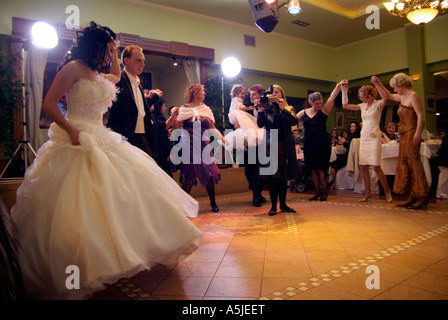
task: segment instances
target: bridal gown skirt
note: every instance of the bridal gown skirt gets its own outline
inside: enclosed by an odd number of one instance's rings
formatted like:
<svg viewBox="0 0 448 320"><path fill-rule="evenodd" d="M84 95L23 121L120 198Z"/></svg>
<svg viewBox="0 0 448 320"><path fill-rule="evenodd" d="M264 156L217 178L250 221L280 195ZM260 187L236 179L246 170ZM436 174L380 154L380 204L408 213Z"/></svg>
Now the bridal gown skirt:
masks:
<svg viewBox="0 0 448 320"><path fill-rule="evenodd" d="M91 293L104 288L104 283L113 283L123 277L129 277L156 264L173 265L183 256L188 256L198 247L203 233L187 218L198 216L198 203L180 188L175 181L159 168L154 160L127 142L119 135L103 127L85 120L69 120L81 130L79 147L71 145L67 134L54 123L50 130L50 140L39 149L37 157L27 172L23 183L17 191L17 203L12 209L12 217L19 233L18 237L21 247L19 258L26 289L32 298L47 299L79 299L88 297ZM66 284L72 280L69 266L78 267L80 289L69 289Z"/></svg>

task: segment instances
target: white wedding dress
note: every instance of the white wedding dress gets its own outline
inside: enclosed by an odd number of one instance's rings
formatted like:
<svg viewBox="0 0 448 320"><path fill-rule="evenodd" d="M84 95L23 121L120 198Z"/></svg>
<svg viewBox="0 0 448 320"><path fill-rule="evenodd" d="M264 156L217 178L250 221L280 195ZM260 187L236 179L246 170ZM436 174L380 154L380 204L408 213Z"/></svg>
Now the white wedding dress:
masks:
<svg viewBox="0 0 448 320"><path fill-rule="evenodd" d="M104 287L104 283L113 283L123 277L129 277L156 264L174 265L181 257L191 254L198 247L203 234L187 217L197 217L198 203L186 193L144 152L128 143L122 136L104 127L102 123L102 116L115 98L118 90L112 83L100 75L97 80L80 80L67 92L68 109L67 120L80 130L79 146L71 145L68 134L57 125L53 123L49 131L50 140L39 149L37 157L26 173L24 181L17 193L17 202L11 212L13 221L18 229L18 238L21 248L18 255L26 289L32 298L45 299L81 299ZM77 279L75 272L66 271L68 266L76 266L79 271L80 289L72 288Z"/></svg>

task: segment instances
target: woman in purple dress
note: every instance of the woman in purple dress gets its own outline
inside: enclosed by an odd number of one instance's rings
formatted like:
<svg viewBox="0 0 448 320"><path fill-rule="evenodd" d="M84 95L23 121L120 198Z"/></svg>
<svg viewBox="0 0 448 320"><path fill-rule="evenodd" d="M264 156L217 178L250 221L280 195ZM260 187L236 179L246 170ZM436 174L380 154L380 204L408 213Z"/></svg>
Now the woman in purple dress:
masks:
<svg viewBox="0 0 448 320"><path fill-rule="evenodd" d="M184 93L185 97L185 104L178 109L178 115L173 124L173 129L184 129L181 135L180 144L183 145L182 150L189 150L189 156L182 155L181 170L180 178L183 190L190 194L192 186L197 184L197 179L206 189L210 199L210 204L214 213L220 211L215 200L215 184L217 184L220 178L220 173L211 153L204 154L204 149L211 143L207 137L211 134L223 141L225 140L221 133L214 127L215 120L211 109L203 103L206 94L202 85L198 84L194 84L189 86ZM205 130L207 132L204 136Z"/></svg>

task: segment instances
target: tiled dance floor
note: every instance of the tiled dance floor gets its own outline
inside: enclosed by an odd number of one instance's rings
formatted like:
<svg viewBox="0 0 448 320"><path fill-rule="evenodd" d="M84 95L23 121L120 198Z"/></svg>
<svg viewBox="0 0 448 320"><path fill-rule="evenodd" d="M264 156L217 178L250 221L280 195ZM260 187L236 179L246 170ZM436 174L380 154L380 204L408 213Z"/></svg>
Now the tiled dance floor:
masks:
<svg viewBox="0 0 448 320"><path fill-rule="evenodd" d="M386 203L383 196L374 196L371 202L363 203L357 201L363 196L347 191L331 190L327 202L307 201L312 193L288 193L288 205L295 209L296 213L281 213L271 217L267 215L270 205L268 192L263 193L268 200L260 209L252 206L250 193L234 194L216 197L221 212L211 213L207 198L200 198L200 215L192 220L204 233L203 241L196 253L187 260L171 268L159 266L128 279L122 279L117 283L94 295L91 299L119 300L124 299L175 300L229 300L233 299L256 300L365 300L372 299L427 300L448 300L448 200L431 200L427 210L410 210L394 206L405 199L395 196L392 204Z"/></svg>

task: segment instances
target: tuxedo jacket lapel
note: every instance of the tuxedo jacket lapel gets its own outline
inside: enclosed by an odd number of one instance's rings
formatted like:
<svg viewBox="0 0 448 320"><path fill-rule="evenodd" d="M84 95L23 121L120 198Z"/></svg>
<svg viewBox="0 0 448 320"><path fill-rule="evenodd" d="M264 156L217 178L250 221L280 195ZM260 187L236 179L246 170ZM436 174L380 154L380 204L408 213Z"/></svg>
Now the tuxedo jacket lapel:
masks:
<svg viewBox="0 0 448 320"><path fill-rule="evenodd" d="M131 83L131 82L125 71L123 69L122 73L122 77L125 79L125 83L127 90L132 98L133 99L135 108L138 110L135 96L134 95L133 89Z"/></svg>

